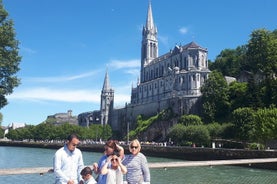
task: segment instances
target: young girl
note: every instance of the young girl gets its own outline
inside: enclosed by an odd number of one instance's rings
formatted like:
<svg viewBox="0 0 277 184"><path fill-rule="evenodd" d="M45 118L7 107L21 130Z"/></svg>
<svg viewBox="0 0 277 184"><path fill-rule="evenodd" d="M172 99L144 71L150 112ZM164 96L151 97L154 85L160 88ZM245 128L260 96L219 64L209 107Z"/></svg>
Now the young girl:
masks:
<svg viewBox="0 0 277 184"><path fill-rule="evenodd" d="M103 175L107 175L107 177L106 184L123 184L123 174L125 174L127 173L127 169L121 162L121 158L114 154L110 156L109 156L106 163L104 165L101 170L101 174ZM109 165L110 163L110 167L108 167Z"/></svg>

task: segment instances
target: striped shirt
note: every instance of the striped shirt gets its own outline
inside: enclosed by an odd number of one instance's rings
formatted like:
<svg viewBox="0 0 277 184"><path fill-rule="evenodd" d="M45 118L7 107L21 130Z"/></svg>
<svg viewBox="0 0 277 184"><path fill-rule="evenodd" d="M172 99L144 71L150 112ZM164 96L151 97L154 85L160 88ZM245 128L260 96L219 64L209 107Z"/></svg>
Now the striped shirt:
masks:
<svg viewBox="0 0 277 184"><path fill-rule="evenodd" d="M129 154L131 155L125 155L124 160L123 158L122 164L126 166L127 168L126 181L127 179L128 184L140 184L144 182L146 182L150 183L150 173L146 157L141 153L136 154L138 155Z"/></svg>

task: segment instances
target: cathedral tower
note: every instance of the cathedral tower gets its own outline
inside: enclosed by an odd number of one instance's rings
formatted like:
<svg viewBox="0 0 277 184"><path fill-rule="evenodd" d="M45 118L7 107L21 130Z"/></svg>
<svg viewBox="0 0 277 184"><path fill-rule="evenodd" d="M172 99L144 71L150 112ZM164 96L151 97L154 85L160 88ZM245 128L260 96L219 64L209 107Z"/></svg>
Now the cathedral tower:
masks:
<svg viewBox="0 0 277 184"><path fill-rule="evenodd" d="M101 104L100 111L101 125L105 125L110 124L111 119L110 121L111 114L113 110L114 98L114 90L111 88L109 80L108 72L106 71L103 87L101 93Z"/></svg>
<svg viewBox="0 0 277 184"><path fill-rule="evenodd" d="M158 47L157 30L156 26L154 24L152 13L151 3L149 1L147 16L146 20L146 24L147 25L143 26L142 35L141 55L141 73L140 78L142 83L143 82L145 81L144 76L145 76L144 71L144 67L148 65L152 60L158 57Z"/></svg>

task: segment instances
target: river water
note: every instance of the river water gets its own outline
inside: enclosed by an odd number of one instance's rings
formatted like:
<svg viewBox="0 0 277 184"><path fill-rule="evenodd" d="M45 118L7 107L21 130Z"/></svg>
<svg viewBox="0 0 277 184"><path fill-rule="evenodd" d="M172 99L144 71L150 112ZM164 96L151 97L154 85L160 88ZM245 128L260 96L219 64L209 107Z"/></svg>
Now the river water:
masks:
<svg viewBox="0 0 277 184"><path fill-rule="evenodd" d="M150 169L151 175L151 184L249 184L277 184L277 172L275 171L255 169L235 166L214 166L212 167L190 167L178 168L156 169ZM52 167L53 157L56 150L52 149L35 148L15 147L0 146L0 168L13 168L36 167ZM44 174L45 175L34 174L16 175L0 176L0 184L54 184L54 173ZM94 162L98 161L102 154L93 152L85 152L84 150L83 155L85 165L90 165ZM147 157L148 162L158 162L177 161L172 159L153 157Z"/></svg>

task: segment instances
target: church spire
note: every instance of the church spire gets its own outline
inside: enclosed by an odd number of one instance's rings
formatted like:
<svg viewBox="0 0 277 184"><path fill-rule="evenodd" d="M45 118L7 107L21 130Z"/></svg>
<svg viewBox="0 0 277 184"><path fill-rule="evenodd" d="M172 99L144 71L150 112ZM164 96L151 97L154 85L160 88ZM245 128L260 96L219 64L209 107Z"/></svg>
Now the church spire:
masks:
<svg viewBox="0 0 277 184"><path fill-rule="evenodd" d="M111 87L110 88L110 83L107 69L106 72L103 86L102 90L105 91L109 90Z"/></svg>
<svg viewBox="0 0 277 184"><path fill-rule="evenodd" d="M152 8L150 0L149 2L148 9L147 13L146 24L147 25L143 26L142 35L141 57L141 78L140 76L141 82L145 82L146 80L145 76L144 75L144 67L150 64L152 60L158 57L158 44L157 33L157 29L154 23L152 12Z"/></svg>
<svg viewBox="0 0 277 184"><path fill-rule="evenodd" d="M149 31L150 30L154 29L154 24L153 20L152 11L151 3L149 0L148 10L146 22L146 27Z"/></svg>
<svg viewBox="0 0 277 184"><path fill-rule="evenodd" d="M101 94L101 98L100 113L100 119L101 125L105 125L109 124L111 120L110 119L113 108L114 98L114 90L111 88L108 73L107 69L106 72L103 86Z"/></svg>

